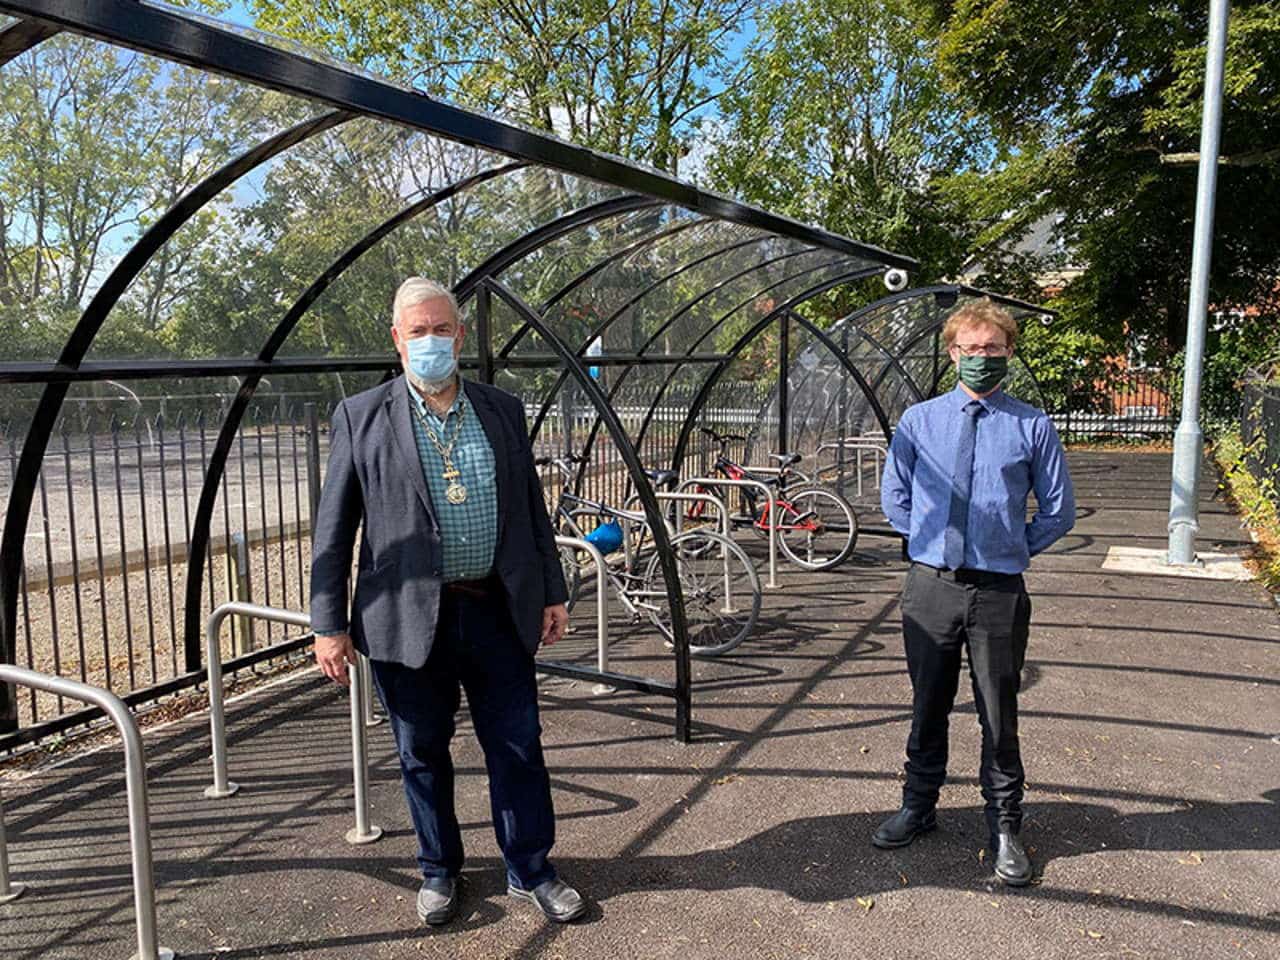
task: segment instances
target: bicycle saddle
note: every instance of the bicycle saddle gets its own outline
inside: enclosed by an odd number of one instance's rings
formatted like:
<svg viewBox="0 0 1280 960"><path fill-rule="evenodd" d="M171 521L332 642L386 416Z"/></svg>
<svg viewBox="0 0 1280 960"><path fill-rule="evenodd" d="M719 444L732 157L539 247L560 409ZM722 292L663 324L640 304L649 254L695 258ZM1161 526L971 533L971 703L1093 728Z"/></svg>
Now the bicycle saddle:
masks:
<svg viewBox="0 0 1280 960"><path fill-rule="evenodd" d="M780 466L788 466L796 464L802 460L802 455L798 453L789 453L785 454L770 454L770 459L777 461Z"/></svg>
<svg viewBox="0 0 1280 960"><path fill-rule="evenodd" d="M644 470L645 475L651 479L656 487L660 487L674 486L678 479L678 475L676 471L670 470L649 470Z"/></svg>

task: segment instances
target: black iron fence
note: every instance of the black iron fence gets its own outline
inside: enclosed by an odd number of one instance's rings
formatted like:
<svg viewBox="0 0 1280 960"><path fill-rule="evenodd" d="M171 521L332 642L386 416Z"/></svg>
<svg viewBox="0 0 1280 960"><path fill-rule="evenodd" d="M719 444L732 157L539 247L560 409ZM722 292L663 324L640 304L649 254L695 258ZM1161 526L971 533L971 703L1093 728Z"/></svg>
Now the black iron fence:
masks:
<svg viewBox="0 0 1280 960"><path fill-rule="evenodd" d="M230 395L135 398L128 413L68 402L43 462L26 534L15 648L17 665L105 687L137 704L194 684L198 666L185 661L183 632L188 554L195 511ZM329 423L336 398L330 392L264 396L251 408L233 442L219 488L205 561L202 597L206 613L232 598L296 609L307 608L312 514L327 460ZM538 452L587 451L592 459L579 481L583 495L621 507L633 490L620 454L604 431L591 438L596 416L586 399L567 389L548 414L539 433ZM640 384L616 392L613 405L648 466L667 466L692 397L677 384L654 403L652 385ZM67 727L80 705L31 689L18 700L18 733L0 735L0 750ZM253 663L298 646L282 625L233 620L222 641L224 662ZM750 384L727 384L705 416L721 428L753 424L768 388ZM25 423L0 424L0 493L12 487L25 434ZM549 501L559 489L559 479L544 476ZM541 403L527 403L531 423Z"/></svg>
<svg viewBox="0 0 1280 960"><path fill-rule="evenodd" d="M1244 462L1251 474L1257 479L1262 490L1275 502L1280 505L1280 382L1255 373L1246 378L1242 391L1241 433L1242 437Z"/></svg>
<svg viewBox="0 0 1280 960"><path fill-rule="evenodd" d="M1115 439L1134 440L1163 440L1173 437L1179 414L1179 381L1162 370L1105 371L1075 379L1059 387L1046 389L1051 414L1063 442L1085 442Z"/></svg>

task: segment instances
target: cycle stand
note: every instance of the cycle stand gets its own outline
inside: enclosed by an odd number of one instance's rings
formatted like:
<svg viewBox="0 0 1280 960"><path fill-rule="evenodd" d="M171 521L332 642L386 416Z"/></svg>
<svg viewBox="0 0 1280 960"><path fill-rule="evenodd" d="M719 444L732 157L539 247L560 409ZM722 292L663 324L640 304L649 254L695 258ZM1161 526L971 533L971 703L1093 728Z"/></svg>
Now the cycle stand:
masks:
<svg viewBox="0 0 1280 960"><path fill-rule="evenodd" d="M687 493L655 491L655 498L661 501L705 502L717 508L719 512L722 536L731 540L729 511L721 499L711 494L691 492ZM722 546L721 550L724 573L725 606L722 612L729 613L735 612L732 602L732 585L727 553ZM683 532L681 523L677 523L677 536ZM677 513L678 521L683 521L683 514Z"/></svg>
<svg viewBox="0 0 1280 960"><path fill-rule="evenodd" d="M595 545L583 539L568 537L556 536L555 541L557 545L583 550L589 554L596 569L597 583L597 612L598 668L601 673L607 673L609 669L608 656L608 607L606 562L603 556ZM598 695L614 692L616 688L600 682L593 687L592 692Z"/></svg>
<svg viewBox="0 0 1280 960"><path fill-rule="evenodd" d="M0 665L0 681L33 688L90 704L104 711L118 730L123 744L126 770L126 786L137 941L137 951L130 960L173 960L175 952L156 944L156 911L145 760L141 738L136 722L124 701L109 691L73 680L50 676L17 666ZM0 903L15 899L25 891L22 885L10 885L2 815L0 810Z"/></svg>
<svg viewBox="0 0 1280 960"><path fill-rule="evenodd" d="M229 615L238 615L310 629L310 616L304 613L237 601L221 604L209 616L206 628L206 655L209 685L209 707L214 781L203 793L209 799L225 799L238 792L239 786L228 779L223 680L219 644L219 635L222 623ZM350 685L350 699L355 825L344 835L347 842L354 845L373 843L383 835L382 828L369 823L368 788L368 753L366 726L370 725L371 710L369 699L372 686L371 671L366 658L357 654Z"/></svg>
<svg viewBox="0 0 1280 960"><path fill-rule="evenodd" d="M694 486L712 487L713 486L757 489L763 491L767 499L770 518L776 517L777 501L772 488L763 482L754 480L734 480L723 478L690 478L681 482L676 489L677 494L688 492ZM778 588L777 573L777 523L770 522L768 533L768 580L766 584L767 588ZM722 503L723 516L728 517L728 507Z"/></svg>

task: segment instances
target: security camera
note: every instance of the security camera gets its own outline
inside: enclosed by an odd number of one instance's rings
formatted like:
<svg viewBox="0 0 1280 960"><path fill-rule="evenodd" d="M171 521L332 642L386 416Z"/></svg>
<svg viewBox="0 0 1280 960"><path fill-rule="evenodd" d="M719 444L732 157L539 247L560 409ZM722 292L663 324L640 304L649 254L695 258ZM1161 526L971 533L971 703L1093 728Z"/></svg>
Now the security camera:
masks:
<svg viewBox="0 0 1280 960"><path fill-rule="evenodd" d="M884 273L883 281L887 289L891 292L899 292L906 289L908 282L908 275L906 271L896 268L891 268Z"/></svg>

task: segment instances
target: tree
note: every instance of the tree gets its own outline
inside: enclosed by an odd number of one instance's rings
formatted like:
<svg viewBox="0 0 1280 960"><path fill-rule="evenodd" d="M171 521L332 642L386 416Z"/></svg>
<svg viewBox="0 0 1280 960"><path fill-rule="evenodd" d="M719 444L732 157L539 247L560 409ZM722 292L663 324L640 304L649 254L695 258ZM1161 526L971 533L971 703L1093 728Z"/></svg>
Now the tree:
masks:
<svg viewBox="0 0 1280 960"><path fill-rule="evenodd" d="M942 31L939 63L951 89L994 125L1008 151L1008 159L989 175L952 185L976 200L990 227L983 239L990 243L1010 242L1037 217L1055 210L1063 215L1062 233L1086 270L1063 294L1061 305L1066 322L1099 332L1111 344L1129 343L1157 362L1174 354L1184 341L1205 54L1207 4L1197 0L1104 0L1098 3L1081 0L937 0L932 4ZM1280 3L1244 0L1232 5L1210 299L1225 316L1280 315L1280 219L1260 213L1280 207Z"/></svg>
<svg viewBox="0 0 1280 960"><path fill-rule="evenodd" d="M309 44L436 95L445 96L563 136L577 143L645 162L674 173L697 130L702 114L721 92L717 80L737 36L759 4L744 0L545 0L333 0L319 5L311 0L253 0L259 23L266 29Z"/></svg>

